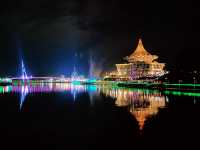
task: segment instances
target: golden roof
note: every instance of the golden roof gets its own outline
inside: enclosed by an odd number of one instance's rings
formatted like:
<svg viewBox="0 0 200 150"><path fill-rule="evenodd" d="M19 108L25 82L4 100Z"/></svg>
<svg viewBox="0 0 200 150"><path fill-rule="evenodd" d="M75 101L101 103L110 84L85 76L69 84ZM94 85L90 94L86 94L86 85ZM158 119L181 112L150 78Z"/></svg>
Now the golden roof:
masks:
<svg viewBox="0 0 200 150"><path fill-rule="evenodd" d="M141 39L139 39L138 45L136 49L129 57L130 58L137 57L138 56L151 55L150 53L146 51L144 47Z"/></svg>
<svg viewBox="0 0 200 150"><path fill-rule="evenodd" d="M138 45L136 49L130 56L126 57L126 61L127 60L130 62L137 61L152 62L153 60L159 58L155 55L152 55L148 52L146 51L144 47L141 39L139 39Z"/></svg>

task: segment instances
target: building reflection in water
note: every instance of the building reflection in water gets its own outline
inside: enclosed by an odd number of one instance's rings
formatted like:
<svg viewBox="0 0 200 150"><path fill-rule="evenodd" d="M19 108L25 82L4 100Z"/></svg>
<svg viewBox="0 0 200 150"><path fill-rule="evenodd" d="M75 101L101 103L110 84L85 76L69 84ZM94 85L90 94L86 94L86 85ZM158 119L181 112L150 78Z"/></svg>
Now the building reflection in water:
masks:
<svg viewBox="0 0 200 150"><path fill-rule="evenodd" d="M90 102L92 106L93 102L93 99L97 97L98 97L99 93L103 93L104 95L109 96L116 99L115 104L120 107L123 106L127 106L131 114L133 114L139 123L140 129L142 129L145 121L149 116L154 115L158 113L159 108L165 107L166 103L169 99L167 97L162 95L159 91L145 90L136 89L120 88L115 88L111 86L80 85L67 84L63 83L37 83L33 84L24 86L7 86L1 87L0 92L1 93L8 93L12 92L15 93L19 93L21 94L20 101L20 110L23 106L23 104L26 98L27 94L32 93L40 93L61 92L70 92L72 95L75 102L77 95L78 94L84 92L88 92L90 97Z"/></svg>
<svg viewBox="0 0 200 150"><path fill-rule="evenodd" d="M145 120L150 116L155 115L158 113L159 109L165 107L168 100L168 98L160 93L159 91L155 91L134 89L124 89L114 88L116 89L110 88L103 88L102 91L106 96L109 96L116 99L116 100L115 104L120 107L123 106L127 106L131 114L133 114L137 121L138 121L140 129L142 130L144 126Z"/></svg>

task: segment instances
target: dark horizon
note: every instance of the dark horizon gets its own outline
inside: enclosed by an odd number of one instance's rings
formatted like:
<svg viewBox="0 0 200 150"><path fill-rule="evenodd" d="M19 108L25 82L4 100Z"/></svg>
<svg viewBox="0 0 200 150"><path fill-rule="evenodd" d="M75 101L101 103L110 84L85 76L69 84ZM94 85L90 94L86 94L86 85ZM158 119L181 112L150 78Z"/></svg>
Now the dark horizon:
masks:
<svg viewBox="0 0 200 150"><path fill-rule="evenodd" d="M32 0L28 1L8 1L1 6L0 39L1 40L0 49L1 53L0 58L0 68L1 72L0 76L15 76L19 75L20 59L23 57L26 67L29 73L36 76L45 75L68 75L72 72L74 65L78 67L79 72L87 77L88 71L89 54L92 53L97 68L104 70L111 70L115 68L115 63L119 63L124 62L123 57L131 54L137 45L138 39L142 38L145 49L151 53L159 56L158 61L166 63L166 69L170 71L189 70L187 71L200 70L198 63L198 50L200 49L199 40L199 25L198 18L200 14L198 10L198 6L194 3L187 3L175 1L166 3L162 2L127 2L120 0L113 0L109 1L101 0L88 0L84 1L72 0L65 1L59 0L55 3L44 0L37 2Z"/></svg>

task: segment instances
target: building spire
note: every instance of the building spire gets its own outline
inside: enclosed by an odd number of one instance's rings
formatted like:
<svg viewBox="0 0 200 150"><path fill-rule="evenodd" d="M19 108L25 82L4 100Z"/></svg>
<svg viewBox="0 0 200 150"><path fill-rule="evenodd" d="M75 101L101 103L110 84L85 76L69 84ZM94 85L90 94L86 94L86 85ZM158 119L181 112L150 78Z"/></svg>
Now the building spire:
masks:
<svg viewBox="0 0 200 150"><path fill-rule="evenodd" d="M136 49L135 52L136 53L137 53L141 52L139 53L143 52L145 54L149 53L144 49L144 47L142 41L142 39L140 38Z"/></svg>
<svg viewBox="0 0 200 150"><path fill-rule="evenodd" d="M128 60L141 59L145 59L145 56L146 58L149 54L150 56L150 53L146 51L143 45L142 40L141 38L140 38L137 46L135 51L128 57Z"/></svg>
<svg viewBox="0 0 200 150"><path fill-rule="evenodd" d="M142 40L143 39L139 38L139 42L138 45L143 46Z"/></svg>

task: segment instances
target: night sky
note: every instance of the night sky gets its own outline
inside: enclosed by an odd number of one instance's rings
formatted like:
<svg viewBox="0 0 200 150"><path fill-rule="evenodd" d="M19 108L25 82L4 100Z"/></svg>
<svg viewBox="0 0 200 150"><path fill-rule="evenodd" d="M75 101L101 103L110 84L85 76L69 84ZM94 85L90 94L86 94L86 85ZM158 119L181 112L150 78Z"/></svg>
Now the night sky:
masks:
<svg viewBox="0 0 200 150"><path fill-rule="evenodd" d="M113 64L124 62L122 58L132 53L136 46L139 38L141 37L145 48L151 53L159 56L159 62L165 62L168 70L189 70L200 69L198 52L200 49L200 15L197 3L190 1L186 3L173 1L163 1L155 2L151 1L143 2L138 0L138 2L122 0L87 0L83 1L71 0L58 0L54 1L42 0L38 1L34 0L7 0L6 3L2 3L0 8L0 76L17 76L20 72L20 59L23 58L29 74L37 76L54 75L70 75L75 64L78 71L87 76L88 70L89 54L91 54L95 61L95 68L101 70L113 70L116 66Z"/></svg>

